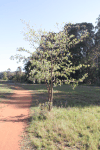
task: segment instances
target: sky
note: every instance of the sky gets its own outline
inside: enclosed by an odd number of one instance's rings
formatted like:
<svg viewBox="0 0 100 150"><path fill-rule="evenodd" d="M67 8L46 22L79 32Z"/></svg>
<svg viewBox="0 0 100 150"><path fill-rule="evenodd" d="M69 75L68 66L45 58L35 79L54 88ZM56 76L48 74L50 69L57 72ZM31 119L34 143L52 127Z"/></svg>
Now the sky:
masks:
<svg viewBox="0 0 100 150"><path fill-rule="evenodd" d="M22 47L33 52L34 52L34 50L29 43L30 42L25 40L22 31L25 32L24 28L26 28L26 26L21 20L25 21L25 22L29 23L30 27L36 30L40 28L44 29L47 31L52 31L57 32L57 28L55 26L58 22L60 26L63 21L65 24L70 22L71 23L80 23L85 22L92 23L95 27L96 18L99 16L100 12L100 0L83 0L85 1L77 0L0 0L0 72L7 71L8 67L9 69L10 67L11 71L16 71L18 66L22 66L20 67L24 68L24 64L22 63L17 63L17 60L11 60L10 57L19 54L26 55L24 56L29 57L30 55L26 53L20 52L20 54L17 50L17 48Z"/></svg>

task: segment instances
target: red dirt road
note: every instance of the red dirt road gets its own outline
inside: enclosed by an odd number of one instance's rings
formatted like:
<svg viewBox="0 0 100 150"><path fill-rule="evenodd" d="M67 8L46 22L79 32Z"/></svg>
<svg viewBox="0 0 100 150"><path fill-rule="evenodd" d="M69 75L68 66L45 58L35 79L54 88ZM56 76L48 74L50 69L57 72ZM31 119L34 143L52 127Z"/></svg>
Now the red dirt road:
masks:
<svg viewBox="0 0 100 150"><path fill-rule="evenodd" d="M20 90L20 89L16 87L16 90L14 90L14 94L10 96L9 96L0 103L0 107L3 107L1 108L0 109L0 150L20 150L20 142L22 139L21 135L27 125L27 121L29 114L29 108L32 100L32 96L31 95L28 91L24 90Z"/></svg>

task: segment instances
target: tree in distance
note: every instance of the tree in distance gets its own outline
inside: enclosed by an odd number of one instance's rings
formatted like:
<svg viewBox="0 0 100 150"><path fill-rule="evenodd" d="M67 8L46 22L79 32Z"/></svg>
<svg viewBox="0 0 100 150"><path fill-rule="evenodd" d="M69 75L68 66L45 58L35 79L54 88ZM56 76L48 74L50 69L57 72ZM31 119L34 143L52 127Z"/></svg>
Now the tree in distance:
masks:
<svg viewBox="0 0 100 150"><path fill-rule="evenodd" d="M53 86L62 85L63 83L71 85L73 89L77 86L79 82L83 82L84 79L88 76L87 73L77 80L70 77L71 72L72 73L75 73L75 70L78 70L84 66L85 68L88 65L80 64L77 66L72 65L72 63L69 59L69 57L73 57L69 51L69 48L73 47L81 41L84 40L84 37L88 36L88 33L83 34L80 39L74 38L74 35L69 36L68 33L68 29L69 29L71 25L69 24L66 29L57 33L51 32L48 33L48 32L40 30L38 30L38 33L29 27L28 23L27 26L29 30L29 32L24 35L26 35L26 39L35 47L35 44L39 43L38 44L40 45L36 48L35 49L35 51L32 55L33 59L31 60L30 61L33 67L34 66L35 66L33 70L31 70L30 74L32 80L37 79L40 83L41 81L45 82L48 92L49 111L51 111L51 110L53 106ZM19 48L18 51L24 51L29 52L23 48ZM61 76L65 77L65 80L60 79L57 77ZM61 69L61 71L60 72L57 70ZM18 58L18 56L14 56L17 58Z"/></svg>
<svg viewBox="0 0 100 150"><path fill-rule="evenodd" d="M9 80L11 76L11 69L9 67L7 70L7 76Z"/></svg>
<svg viewBox="0 0 100 150"><path fill-rule="evenodd" d="M5 72L3 72L3 80L7 80L8 78L7 77L7 73Z"/></svg>

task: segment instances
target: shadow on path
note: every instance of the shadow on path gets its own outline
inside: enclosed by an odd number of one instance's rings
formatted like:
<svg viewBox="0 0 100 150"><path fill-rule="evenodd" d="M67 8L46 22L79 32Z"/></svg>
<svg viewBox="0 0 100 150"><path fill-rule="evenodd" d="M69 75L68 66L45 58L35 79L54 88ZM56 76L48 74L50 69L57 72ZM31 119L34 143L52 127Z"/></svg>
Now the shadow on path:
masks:
<svg viewBox="0 0 100 150"><path fill-rule="evenodd" d="M21 114L23 115L13 116L15 117L10 116L6 118L0 119L0 123L1 122L3 121L4 122L14 122L12 123L17 122L22 122L27 123L31 121L31 117L26 117L26 115L25 115Z"/></svg>

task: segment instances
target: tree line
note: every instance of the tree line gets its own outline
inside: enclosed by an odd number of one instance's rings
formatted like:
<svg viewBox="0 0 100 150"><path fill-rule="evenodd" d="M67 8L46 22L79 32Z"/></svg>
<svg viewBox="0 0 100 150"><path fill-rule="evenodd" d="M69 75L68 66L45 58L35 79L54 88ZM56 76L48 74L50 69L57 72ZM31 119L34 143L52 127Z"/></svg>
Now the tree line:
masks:
<svg viewBox="0 0 100 150"><path fill-rule="evenodd" d="M9 68L6 70L8 71L0 72L0 79L2 80L6 80L6 81L10 80L8 81L19 82L25 82L26 80L25 72L22 72L22 68L20 67L21 66L17 67L16 71L11 72L11 69Z"/></svg>

